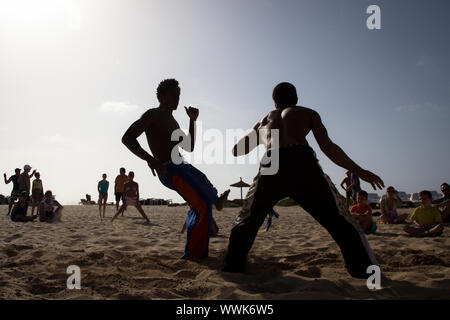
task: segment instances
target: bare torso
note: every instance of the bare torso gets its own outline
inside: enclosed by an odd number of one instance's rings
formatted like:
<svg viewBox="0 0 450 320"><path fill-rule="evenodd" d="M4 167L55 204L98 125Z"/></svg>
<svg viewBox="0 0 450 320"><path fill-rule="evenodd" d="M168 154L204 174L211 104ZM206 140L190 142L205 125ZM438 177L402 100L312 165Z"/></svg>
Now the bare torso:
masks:
<svg viewBox="0 0 450 320"><path fill-rule="evenodd" d="M154 158L164 163L171 161L171 155L172 149L180 142L171 140L173 131L180 128L178 123L173 116L172 113L155 108L147 111L142 117L146 125L145 132L148 144Z"/></svg>
<svg viewBox="0 0 450 320"><path fill-rule="evenodd" d="M279 129L279 147L285 147L290 145L299 144L309 145L306 139L307 134L312 130L312 122L313 110L303 107L289 107L283 110L275 110L266 115L263 119L254 126L254 128L259 134L263 144L266 146L267 150L269 150L276 147L271 140L271 134L270 130Z"/></svg>

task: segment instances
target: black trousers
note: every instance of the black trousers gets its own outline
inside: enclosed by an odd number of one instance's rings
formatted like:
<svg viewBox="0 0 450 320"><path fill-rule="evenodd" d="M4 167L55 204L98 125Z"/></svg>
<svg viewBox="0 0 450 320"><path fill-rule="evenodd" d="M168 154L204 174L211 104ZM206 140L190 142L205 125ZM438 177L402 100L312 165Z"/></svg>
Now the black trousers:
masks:
<svg viewBox="0 0 450 320"><path fill-rule="evenodd" d="M299 145L279 149L279 171L273 175L262 175L261 170L255 178L247 196L242 209L231 232L225 264L223 271L232 272L244 272L247 256L252 246L258 231L270 210L279 200L290 197L296 201L326 229L339 246L343 255L347 269L353 277L365 278L369 276L366 272L369 265L378 265L363 232L346 214L346 209L338 207L337 191L331 181L323 172L313 151L309 146Z"/></svg>

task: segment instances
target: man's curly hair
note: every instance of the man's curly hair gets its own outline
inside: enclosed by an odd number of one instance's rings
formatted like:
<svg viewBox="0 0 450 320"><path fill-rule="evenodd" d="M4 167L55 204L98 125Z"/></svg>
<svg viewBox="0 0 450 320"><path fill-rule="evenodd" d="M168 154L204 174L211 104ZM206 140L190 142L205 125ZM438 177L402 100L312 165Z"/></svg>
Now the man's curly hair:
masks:
<svg viewBox="0 0 450 320"><path fill-rule="evenodd" d="M176 87L180 86L179 85L178 81L172 78L173 79L166 79L160 82L157 89L157 97L159 101L161 97L161 96L166 93L168 89Z"/></svg>

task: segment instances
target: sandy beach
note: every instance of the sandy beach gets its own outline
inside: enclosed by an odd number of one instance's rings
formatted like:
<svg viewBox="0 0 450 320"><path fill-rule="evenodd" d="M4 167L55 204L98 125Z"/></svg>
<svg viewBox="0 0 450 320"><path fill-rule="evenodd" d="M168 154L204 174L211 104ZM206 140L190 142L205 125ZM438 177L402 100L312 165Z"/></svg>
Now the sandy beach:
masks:
<svg viewBox="0 0 450 320"><path fill-rule="evenodd" d="M180 260L184 248L186 235L179 233L186 216L187 207L144 206L152 225L145 224L136 209L130 207L125 214L114 222L100 220L97 206L65 206L63 223L51 224L37 222L29 223L14 223L6 216L7 206L0 206L0 299L450 299L450 231L447 226L442 236L434 238L410 238L402 231L403 225L380 225L377 234L367 236L383 271L393 280L389 285L375 291L367 289L365 280L351 278L343 267L343 260L337 246L327 232L304 211L298 207L277 207L280 217L268 232L260 232L250 253L247 274L220 273L232 223L239 210L234 207L213 213L220 228L219 235L210 240L210 257L202 261ZM67 290L66 285L68 265L78 265L81 269L81 290ZM109 218L113 215L115 207L109 206L106 213ZM412 213L412 208L399 211Z"/></svg>

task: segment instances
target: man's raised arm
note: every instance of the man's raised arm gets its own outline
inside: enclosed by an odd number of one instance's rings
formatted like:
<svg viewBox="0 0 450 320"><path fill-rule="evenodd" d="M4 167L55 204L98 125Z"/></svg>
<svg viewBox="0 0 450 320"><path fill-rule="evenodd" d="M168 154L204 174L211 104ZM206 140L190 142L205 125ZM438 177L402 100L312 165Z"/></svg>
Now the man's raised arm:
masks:
<svg viewBox="0 0 450 320"><path fill-rule="evenodd" d="M381 178L369 171L365 170L360 167L352 160L351 160L339 146L332 142L328 135L327 131L321 120L319 114L313 111L311 127L315 138L320 148L330 160L331 160L336 164L350 171L355 173L363 180L371 184L375 191L377 186L380 190L384 187L384 183Z"/></svg>

